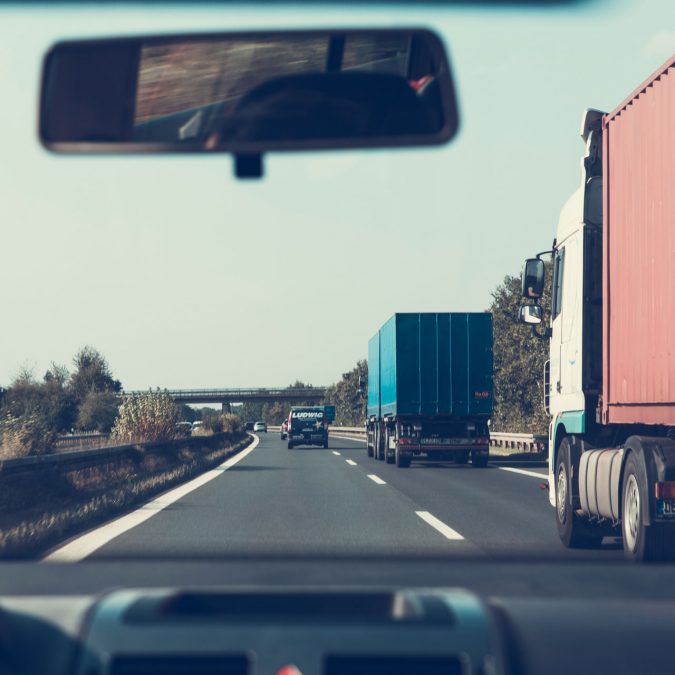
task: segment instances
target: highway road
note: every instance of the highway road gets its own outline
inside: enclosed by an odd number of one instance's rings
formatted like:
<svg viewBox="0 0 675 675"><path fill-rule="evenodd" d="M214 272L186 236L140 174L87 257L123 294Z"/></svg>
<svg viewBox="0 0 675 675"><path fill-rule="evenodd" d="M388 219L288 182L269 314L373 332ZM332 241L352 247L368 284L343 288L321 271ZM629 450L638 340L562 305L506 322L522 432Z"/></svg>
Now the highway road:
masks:
<svg viewBox="0 0 675 675"><path fill-rule="evenodd" d="M558 559L621 556L617 543L608 540L602 551L568 551L560 545L546 492L539 487L545 478L545 467L517 467L492 464L484 469L445 463L415 463L406 470L367 457L363 441L331 437L330 448L300 447L289 450L277 433L261 433L257 446L244 452L202 478L153 501L128 516L75 539L54 555L63 560L126 558L185 558L245 556L360 556L367 555L454 556L543 556Z"/></svg>

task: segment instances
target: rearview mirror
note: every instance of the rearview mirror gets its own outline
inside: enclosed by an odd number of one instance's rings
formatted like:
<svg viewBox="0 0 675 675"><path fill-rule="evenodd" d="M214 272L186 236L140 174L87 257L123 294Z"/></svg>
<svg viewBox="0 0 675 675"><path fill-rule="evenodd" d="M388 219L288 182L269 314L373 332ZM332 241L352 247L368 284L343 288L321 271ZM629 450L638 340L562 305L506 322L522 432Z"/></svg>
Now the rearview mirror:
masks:
<svg viewBox="0 0 675 675"><path fill-rule="evenodd" d="M522 297L537 299L543 295L545 275L544 261L538 258L526 259L522 275Z"/></svg>
<svg viewBox="0 0 675 675"><path fill-rule="evenodd" d="M255 159L269 151L294 151L436 145L448 142L458 130L458 114L450 70L444 48L436 35L424 29L398 29L210 34L62 42L51 48L44 61L40 109L40 139L50 151L71 153L228 152L240 158L239 169L255 174Z"/></svg>
<svg viewBox="0 0 675 675"><path fill-rule="evenodd" d="M525 324L536 325L540 324L542 320L542 308L538 305L524 305L520 307L520 322Z"/></svg>

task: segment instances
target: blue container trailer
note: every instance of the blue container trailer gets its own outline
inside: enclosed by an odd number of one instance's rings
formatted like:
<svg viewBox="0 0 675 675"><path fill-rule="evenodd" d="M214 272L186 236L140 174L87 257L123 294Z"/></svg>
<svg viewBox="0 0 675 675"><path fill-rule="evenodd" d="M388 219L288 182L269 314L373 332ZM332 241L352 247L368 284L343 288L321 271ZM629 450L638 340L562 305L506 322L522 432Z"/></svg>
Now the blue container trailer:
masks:
<svg viewBox="0 0 675 675"><path fill-rule="evenodd" d="M368 394L367 409L368 455L404 467L409 466L412 459L449 460L465 463L470 457L474 466L486 466L489 454L489 440L488 421L492 413L493 394L492 317L490 313L398 313L391 317L368 343Z"/></svg>

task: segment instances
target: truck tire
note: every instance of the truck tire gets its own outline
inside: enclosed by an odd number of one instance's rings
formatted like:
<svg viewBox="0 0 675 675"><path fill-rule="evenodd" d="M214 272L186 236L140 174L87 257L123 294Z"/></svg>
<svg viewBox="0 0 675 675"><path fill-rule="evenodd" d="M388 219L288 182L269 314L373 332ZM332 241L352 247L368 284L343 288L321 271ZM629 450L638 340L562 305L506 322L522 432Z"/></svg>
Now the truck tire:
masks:
<svg viewBox="0 0 675 675"><path fill-rule="evenodd" d="M654 561L664 560L672 558L673 552L673 539L675 535L675 527L659 523L645 525L642 517L645 509L649 509L649 496L645 493L640 476L639 461L635 454L631 452L626 461L623 477L622 502L622 524L623 546L626 557L633 562Z"/></svg>
<svg viewBox="0 0 675 675"><path fill-rule="evenodd" d="M559 448L556 463L555 479L556 483L556 518L558 533L562 543L568 548L592 548L599 547L602 541L602 534L593 531L593 526L583 521L580 517L576 515L572 504L570 479L571 449L569 440L566 436L562 441Z"/></svg>
<svg viewBox="0 0 675 675"><path fill-rule="evenodd" d="M377 438L377 452L376 456L379 461L385 461L386 451L384 442L385 440L382 435L381 430L378 429Z"/></svg>
<svg viewBox="0 0 675 675"><path fill-rule="evenodd" d="M367 456L370 458L374 457L374 450L372 446L367 441Z"/></svg>
<svg viewBox="0 0 675 675"><path fill-rule="evenodd" d="M288 450L293 449L294 445L293 447L293 442L289 440L287 446L288 444Z"/></svg>
<svg viewBox="0 0 675 675"><path fill-rule="evenodd" d="M409 468L411 463L411 459L410 455L404 455L400 450L399 444L397 442L395 452L395 463L398 468Z"/></svg>
<svg viewBox="0 0 675 675"><path fill-rule="evenodd" d="M462 452L454 455L454 462L457 464L463 465L468 463L469 459L469 453L467 452Z"/></svg>
<svg viewBox="0 0 675 675"><path fill-rule="evenodd" d="M489 458L489 452L485 451L481 451L477 452L475 451L471 453L472 468L486 468L488 464Z"/></svg>
<svg viewBox="0 0 675 675"><path fill-rule="evenodd" d="M395 464L395 451L392 451L390 447L390 442L391 438L389 429L387 429L385 433L385 443L384 448L385 462L388 464Z"/></svg>
<svg viewBox="0 0 675 675"><path fill-rule="evenodd" d="M328 439L326 436L325 442L324 440L323 447L324 449L328 449L329 445L328 443Z"/></svg>

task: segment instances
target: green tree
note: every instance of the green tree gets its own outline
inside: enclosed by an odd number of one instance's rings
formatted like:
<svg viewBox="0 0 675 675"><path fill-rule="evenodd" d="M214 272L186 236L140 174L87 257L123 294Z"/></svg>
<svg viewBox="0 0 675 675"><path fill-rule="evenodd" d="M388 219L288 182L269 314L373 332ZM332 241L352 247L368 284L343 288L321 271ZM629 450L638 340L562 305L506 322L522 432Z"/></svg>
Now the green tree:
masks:
<svg viewBox="0 0 675 675"><path fill-rule="evenodd" d="M360 426L364 423L366 416L368 367L366 360L360 360L352 370L343 374L341 380L327 388L325 403L336 406L336 415L335 424L341 426Z"/></svg>
<svg viewBox="0 0 675 675"><path fill-rule="evenodd" d="M519 323L519 310L521 303L521 279L516 276L506 276L503 281L492 293L493 300L489 310L493 316L494 393L494 411L492 419L492 430L505 432L547 433L548 417L544 408L544 364L548 360L549 340L541 340L532 335L532 327ZM550 305L550 283L546 283L545 293L541 303L545 311L544 320L539 328L541 333L548 324L548 309ZM551 266L547 263L546 272L550 281Z"/></svg>
<svg viewBox="0 0 675 675"><path fill-rule="evenodd" d="M116 393L108 391L89 391L79 406L76 427L82 430L94 430L106 433L110 431L117 417L120 403Z"/></svg>
<svg viewBox="0 0 675 675"><path fill-rule="evenodd" d="M91 346L84 346L76 355L73 360L75 370L70 379L70 387L79 405L89 392L121 392L122 388L121 382L113 377L106 359L101 353Z"/></svg>

